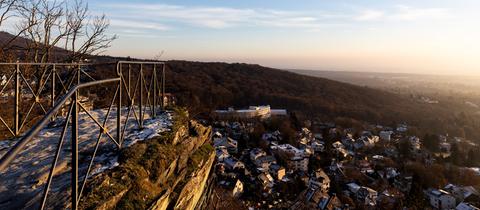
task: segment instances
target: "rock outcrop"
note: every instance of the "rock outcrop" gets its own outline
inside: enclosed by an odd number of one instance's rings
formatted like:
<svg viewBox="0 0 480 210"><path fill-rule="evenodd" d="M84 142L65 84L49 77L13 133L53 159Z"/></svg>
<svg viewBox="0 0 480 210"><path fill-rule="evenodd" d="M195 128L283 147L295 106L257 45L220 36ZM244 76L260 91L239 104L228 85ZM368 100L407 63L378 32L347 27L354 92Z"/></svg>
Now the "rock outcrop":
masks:
<svg viewBox="0 0 480 210"><path fill-rule="evenodd" d="M204 192L215 158L214 148L210 145L211 133L211 127L206 127L195 121L190 121L185 113L178 112L174 117L172 132L136 144L121 151L119 158L119 166L92 177L88 183L88 187L83 194L79 208L84 209L193 209L200 205Z"/></svg>

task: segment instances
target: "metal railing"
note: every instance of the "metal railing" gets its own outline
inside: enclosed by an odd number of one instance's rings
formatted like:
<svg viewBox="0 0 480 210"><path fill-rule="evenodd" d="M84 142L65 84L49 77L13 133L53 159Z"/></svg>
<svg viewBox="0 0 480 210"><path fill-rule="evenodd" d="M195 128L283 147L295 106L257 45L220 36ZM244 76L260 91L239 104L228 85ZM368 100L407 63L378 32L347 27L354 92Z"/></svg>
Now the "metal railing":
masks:
<svg viewBox="0 0 480 210"><path fill-rule="evenodd" d="M0 116L1 125L5 126L6 130L14 137L20 136L25 127L25 125L31 117L32 112L36 105L44 115L48 111L47 105L52 109L55 104L55 99L65 93L74 85L79 85L82 76L87 77L92 80L95 80L82 68L89 64L71 63L0 63L0 66L4 72L4 77L9 78L2 83L0 91L0 95L8 100L8 95L13 95L13 103L10 104L13 108L11 119ZM48 85L49 98L46 101L42 96ZM28 107L27 112L23 113L23 117L19 116L22 114L21 105ZM11 91L6 94L9 86ZM32 86L36 84L36 89ZM48 104L42 103L47 101Z"/></svg>
<svg viewBox="0 0 480 210"><path fill-rule="evenodd" d="M47 80L39 83L39 89L36 93L28 84L28 80L22 76L20 69L21 65L51 66L49 75L51 79L50 101L51 109L45 112L43 118L24 134L18 141L0 160L0 174L4 172L18 155L39 133L53 119L57 117L59 111L69 103L68 112L65 118L53 159L43 191L41 199L40 209L45 209L47 199L64 140L70 126L71 135L71 209L77 209L80 199L93 165L102 137L110 139L118 149L122 147L129 119L132 114L139 129L142 128L148 106L152 117L156 117L159 103L160 110L164 110L165 82L165 62L142 62L120 61L116 66L117 77L87 82L81 82L81 73L94 80L92 76L82 69L83 64L45 64L13 63L17 66L14 72L15 80L15 107L18 107L19 87L18 78L21 77L31 91L36 100L32 103L37 103ZM98 126L99 130L87 169L82 181L79 186L79 114L81 110ZM102 122L95 118L91 112L87 109L80 99L81 90L88 88L104 86L113 84L117 87L109 104L106 114ZM66 80L56 75L56 68L60 65L78 67L74 76L67 80L72 84L75 78L77 83L71 87L61 97L56 97L55 86L55 79L59 79L62 83ZM112 110L116 104L116 135L112 135L106 125ZM15 135L19 135L22 127L14 124ZM19 109L15 109L15 122L19 122ZM128 108L126 115L122 116L122 106ZM161 78L157 74L157 66L161 66ZM145 66L152 67L146 71ZM62 85L65 90L68 86ZM11 64L0 64L1 65L13 65ZM122 117L126 119L122 121Z"/></svg>

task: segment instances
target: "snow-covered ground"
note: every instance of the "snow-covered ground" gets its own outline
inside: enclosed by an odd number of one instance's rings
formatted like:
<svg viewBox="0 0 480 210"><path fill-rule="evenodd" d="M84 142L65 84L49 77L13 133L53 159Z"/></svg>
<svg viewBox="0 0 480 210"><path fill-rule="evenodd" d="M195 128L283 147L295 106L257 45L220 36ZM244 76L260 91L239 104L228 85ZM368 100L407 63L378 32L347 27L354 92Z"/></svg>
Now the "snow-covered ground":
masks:
<svg viewBox="0 0 480 210"><path fill-rule="evenodd" d="M60 137L63 126L57 127L47 127L40 131L36 138L29 142L22 152L18 155L5 171L0 172L0 209L17 209L27 203L28 208L37 206L42 194ZM170 130L172 125L172 114L169 112L165 112L152 119L146 113L144 123L144 129L138 131L138 126L132 112L127 124L124 141L122 147L127 147L136 143L159 135L159 134ZM68 128L58 162L49 195L49 200L53 200L57 199L68 200L68 189L70 185L71 137L71 129ZM85 113L81 112L79 116L79 171L80 181L82 181L88 167L100 130L96 123ZM103 134L101 138L100 145L90 172L91 176L118 165L118 150L116 145L107 135ZM110 113L105 126L112 137L116 138L116 109L113 109ZM3 156L16 142L16 140L5 140L0 142L0 156ZM107 113L107 110L95 110L89 112L102 124ZM125 121L127 110L122 108L122 127ZM78 183L81 187L82 182Z"/></svg>

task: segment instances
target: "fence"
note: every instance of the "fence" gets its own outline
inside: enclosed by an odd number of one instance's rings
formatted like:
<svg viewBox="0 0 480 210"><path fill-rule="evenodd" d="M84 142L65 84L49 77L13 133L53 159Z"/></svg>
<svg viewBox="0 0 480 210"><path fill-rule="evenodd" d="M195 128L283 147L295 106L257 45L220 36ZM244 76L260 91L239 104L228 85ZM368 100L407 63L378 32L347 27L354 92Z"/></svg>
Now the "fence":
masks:
<svg viewBox="0 0 480 210"><path fill-rule="evenodd" d="M13 97L4 101L4 107L12 106L14 111L11 115L11 119L5 119L0 116L0 120L11 135L18 138L18 142L0 159L0 173L6 173L5 171L16 157L38 134L44 128L51 122L61 120L63 125L51 166L49 170L47 181L43 189L43 194L39 208L45 209L50 188L64 140L69 128L71 139L71 209L77 209L81 196L92 168L102 137L109 139L115 144L117 148L121 148L129 122L129 118L133 115L135 124L139 129L143 128L146 112L150 110L150 116L154 118L159 110L164 110L165 82L165 62L143 62L121 61L116 64L113 78L94 79L103 76L97 72L90 72L88 68L94 65L80 64L36 63L2 63L0 67L8 68L14 66L13 70L5 81L0 91L0 95L9 88L13 88L7 96ZM98 136L85 174L79 185L79 127L79 112L83 112L99 127ZM105 116L101 120L94 117L89 108L85 104L90 100L81 100L82 91L89 88L93 88L104 95L114 93L110 101L102 97L99 107L107 110ZM114 109L116 109L115 125L115 135L106 125ZM30 128L26 128L26 121L37 115L42 117ZM65 116L60 117L60 112L64 109L68 110ZM103 88L112 88L116 91L99 91ZM33 113L35 105L40 113ZM22 100L27 91L28 99ZM122 113L122 108L127 108L126 113ZM161 76L157 75L160 68ZM27 106L21 106L22 102ZM21 107L29 107L22 110ZM9 121L14 122L10 126Z"/></svg>

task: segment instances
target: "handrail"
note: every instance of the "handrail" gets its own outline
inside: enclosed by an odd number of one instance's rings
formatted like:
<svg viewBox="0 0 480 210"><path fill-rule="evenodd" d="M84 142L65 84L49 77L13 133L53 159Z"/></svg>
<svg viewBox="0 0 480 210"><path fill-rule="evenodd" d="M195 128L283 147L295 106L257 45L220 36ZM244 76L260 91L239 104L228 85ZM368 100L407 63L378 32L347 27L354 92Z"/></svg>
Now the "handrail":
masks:
<svg viewBox="0 0 480 210"><path fill-rule="evenodd" d="M6 153L0 160L0 172L4 170L14 159L17 154L28 144L31 139L37 135L40 130L48 123L55 113L59 111L62 107L73 94L80 89L83 88L100 84L114 82L118 82L122 79L118 78L109 79L101 80L85 83L72 87L56 104L42 119L40 122L39 122L23 136L19 142L15 144L13 148Z"/></svg>
<svg viewBox="0 0 480 210"><path fill-rule="evenodd" d="M161 110L164 110L165 82L165 62L150 62L120 61L116 63L117 77L109 79L97 80L90 82L86 82L80 81L81 71L91 78L88 74L82 70L81 66L97 65L96 64L80 63L0 63L0 66L16 65L15 71L9 79L15 78L15 117L15 122L18 122L18 103L20 90L19 86L21 78L30 90L37 101L41 91L41 89L36 95L19 70L21 65L34 66L52 66L51 73L52 96L50 109L44 111L45 115L32 127L22 136L18 134L18 126L15 126L15 136L20 136L18 142L4 155L0 158L0 175L6 172L8 167L26 147L39 133L56 115L71 100L70 107L63 128L50 170L47 181L45 185L40 209L44 209L50 187L62 146L63 139L65 138L67 129L71 122L71 160L72 158L71 171L72 180L71 187L71 209L77 209L83 190L91 169L100 142L103 134L110 139L116 144L118 148L121 148L127 126L132 113L136 121L138 128L143 129L143 124L144 116L148 106L150 107L151 117L155 118L157 106L161 101ZM79 91L84 88L106 83L118 83L117 88L114 94L104 120L103 125L93 117L79 100ZM79 184L79 166L78 162L79 158L78 148L79 144L79 118L78 114L80 109L85 110L87 117L91 118L100 129L96 144L86 172L80 187ZM55 66L76 67L75 76L71 78L70 84L65 88L61 77L56 73ZM115 104L115 100L117 105L116 130L117 134L115 139L109 132L106 126L109 114ZM55 100L55 78L58 78L65 92L59 99ZM122 105L125 101L128 103L124 105L127 108L125 112L125 119L122 124ZM138 72L132 72L132 65L138 67ZM157 66L161 66L160 70L161 76L157 76ZM128 69L123 69L121 64L128 64ZM145 75L144 70L152 70L150 74ZM40 84L41 88L45 87L46 82ZM124 76L121 72L125 70L127 72ZM0 90L0 94L6 86ZM0 118L0 122L6 123ZM157 99L161 96L161 100Z"/></svg>
<svg viewBox="0 0 480 210"><path fill-rule="evenodd" d="M143 61L139 62L133 61L118 61L117 64L117 74L121 74L120 68L122 64L142 64L159 65L165 65L165 62L161 61Z"/></svg>

